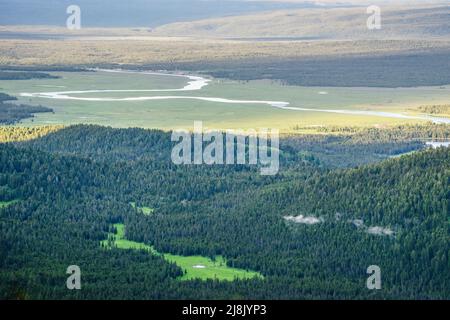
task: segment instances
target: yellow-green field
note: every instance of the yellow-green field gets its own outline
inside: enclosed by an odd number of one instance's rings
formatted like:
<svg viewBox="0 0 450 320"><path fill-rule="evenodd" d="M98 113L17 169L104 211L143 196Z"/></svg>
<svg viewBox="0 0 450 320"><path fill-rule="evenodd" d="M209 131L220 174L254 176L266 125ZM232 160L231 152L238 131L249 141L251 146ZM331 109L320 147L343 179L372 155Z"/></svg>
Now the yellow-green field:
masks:
<svg viewBox="0 0 450 320"><path fill-rule="evenodd" d="M109 248L111 241L114 248L128 250L143 250L147 251L151 254L161 256L167 261L176 264L184 271L184 275L178 279L184 281L197 279L204 280L212 279L226 281L232 281L238 279L249 279L258 278L263 279L262 275L256 272L228 267L224 258L220 256L215 257L214 261L210 258L199 256L183 256L168 254L162 254L157 251L151 246L145 244L127 240L125 237L125 225L121 224L115 224L116 233L108 236L109 240L105 240L101 242L102 247Z"/></svg>
<svg viewBox="0 0 450 320"><path fill-rule="evenodd" d="M20 97L21 93L33 93L37 92L111 89L116 90L169 89L182 88L188 81L184 78L136 74L117 74L101 72L56 73L61 79L10 81L0 81L0 91L19 97L19 102L52 107L55 112L38 114L34 118L23 121L22 126L46 125L97 124L115 127L131 127L156 128L165 130L186 128L191 129L194 121L203 121L205 126L218 129L257 128L277 128L285 132L292 131L293 127L322 126L380 126L410 123L423 123L427 120L390 118L382 116L344 114L278 109L266 104L233 104L186 99L142 101L84 101L40 98L36 97ZM316 109L337 109L400 113L410 115L420 115L415 109L422 105L437 104L448 104L450 100L450 86L409 88L336 88L285 86L268 81L252 81L246 83L235 81L213 79L209 85L198 91L170 92L126 92L73 94L77 97L114 98L149 96L177 96L216 97L237 100L256 100L285 101L290 103L289 107Z"/></svg>

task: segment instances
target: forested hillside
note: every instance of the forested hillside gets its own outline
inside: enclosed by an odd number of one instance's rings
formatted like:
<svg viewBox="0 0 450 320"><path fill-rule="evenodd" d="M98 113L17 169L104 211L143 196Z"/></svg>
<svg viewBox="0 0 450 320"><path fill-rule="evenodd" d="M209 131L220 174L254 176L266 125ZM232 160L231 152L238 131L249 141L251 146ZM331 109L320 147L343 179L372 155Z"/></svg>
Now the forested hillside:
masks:
<svg viewBox="0 0 450 320"><path fill-rule="evenodd" d="M136 129L115 129L92 126L76 126L60 130L33 141L0 145L0 214L0 299L63 299L68 298L193 299L341 299L381 298L386 299L450 299L450 224L449 217L450 149L422 150L407 156L381 161L394 153L422 149L422 144L407 139L394 143L355 136L354 140L348 137L291 137L281 142L281 173L274 177L262 177L256 168L245 166L176 166L169 160L172 147L169 133ZM230 281L205 280L179 281L184 270L160 257L136 250L105 249L101 244L119 223L125 225L125 239L153 246L159 252L184 256L225 257L229 266L261 273L264 278ZM75 264L82 269L82 290L74 292L66 289L66 267ZM366 268L371 265L381 266L383 290L371 291L366 288ZM315 217L315 223L308 224L287 217ZM337 167L332 159L342 159L351 154L351 160ZM151 214L143 214L139 207L151 207ZM308 139L318 141L313 150ZM336 138L345 147L335 148Z"/></svg>

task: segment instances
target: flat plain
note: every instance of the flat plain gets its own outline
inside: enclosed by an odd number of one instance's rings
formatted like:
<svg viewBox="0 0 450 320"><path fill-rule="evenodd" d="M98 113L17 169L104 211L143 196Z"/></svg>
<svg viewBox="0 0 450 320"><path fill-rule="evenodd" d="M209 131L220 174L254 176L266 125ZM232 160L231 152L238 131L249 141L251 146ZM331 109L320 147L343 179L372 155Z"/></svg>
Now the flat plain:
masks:
<svg viewBox="0 0 450 320"><path fill-rule="evenodd" d="M380 126L410 123L423 123L429 120L419 118L404 119L387 116L368 114L343 114L323 111L326 110L339 110L369 112L387 112L415 117L420 115L415 109L422 105L431 104L444 104L450 101L450 86L405 88L325 87L308 87L283 85L277 82L265 80L243 82L234 80L212 79L209 85L197 91L157 92L112 92L74 93L70 96L96 98L136 98L144 96L182 96L187 98L170 100L106 101L82 101L20 96L25 93L97 90L157 90L178 89L186 85L188 80L182 77L133 73L114 73L98 71L100 72L51 72L61 78L57 79L10 81L0 81L1 91L19 97L19 103L50 106L55 113L36 114L34 118L23 121L22 126L89 124L97 124L115 127L133 127L154 128L166 130L186 128L190 129L195 121L203 121L205 126L216 129L259 128L276 128L289 133L294 127L339 125L346 126ZM294 110L282 109L262 103L242 104L193 100L188 97L203 97L258 101L286 101ZM294 108L304 108L309 110L303 111Z"/></svg>

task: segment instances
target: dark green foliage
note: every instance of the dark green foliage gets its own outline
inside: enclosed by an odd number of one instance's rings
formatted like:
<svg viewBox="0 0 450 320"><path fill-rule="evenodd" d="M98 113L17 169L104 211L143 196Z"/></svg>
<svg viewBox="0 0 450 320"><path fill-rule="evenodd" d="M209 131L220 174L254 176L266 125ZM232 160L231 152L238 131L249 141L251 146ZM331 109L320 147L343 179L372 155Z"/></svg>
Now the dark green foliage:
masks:
<svg viewBox="0 0 450 320"><path fill-rule="evenodd" d="M333 170L326 156L344 158L332 154L363 154L364 163L375 161L374 151L393 152L395 145L369 139L363 143L346 138L339 150L334 144L338 138L297 137L282 141L281 173L274 177L261 177L256 168L244 166L174 166L169 159L172 146L169 133L136 129L121 130L94 126L75 126L57 132L35 141L13 145L0 144L0 201L21 200L0 210L0 298L74 299L188 299L372 299L450 299L449 181L450 149L428 150L404 157L362 167ZM224 282L176 281L182 270L158 257L143 252L108 250L100 247L100 241L106 238L112 224L120 222L127 224L126 235L128 239L154 245L158 251L184 255L225 256L231 266L258 271L265 275L265 280ZM73 264L80 265L82 272L82 291L73 292L65 289L66 267ZM374 264L382 268L383 290L374 292L366 289L367 267ZM381 226L396 231L394 236L371 235L348 221L362 218L366 226ZM312 226L286 223L284 216L301 214L323 218L323 223ZM141 215L128 204L134 201L156 208L152 216ZM404 140L399 148L420 148L415 142ZM343 167L353 166L359 161L349 160Z"/></svg>
<svg viewBox="0 0 450 320"><path fill-rule="evenodd" d="M4 93L1 93L0 91L0 102L9 101L17 100L17 98Z"/></svg>
<svg viewBox="0 0 450 320"><path fill-rule="evenodd" d="M41 79L58 79L59 77L51 75L47 73L37 72L28 72L8 71L0 71L0 80L20 80Z"/></svg>
<svg viewBox="0 0 450 320"><path fill-rule="evenodd" d="M45 72L88 72L91 71L83 67L72 66L62 65L41 66L35 65L0 65L0 71L10 71L30 73Z"/></svg>
<svg viewBox="0 0 450 320"><path fill-rule="evenodd" d="M354 56L310 58L259 58L224 61L204 61L198 62L149 64L143 67L148 69L159 70L180 70L201 71L216 78L225 78L245 81L262 79L279 80L289 85L308 86L355 87L407 87L447 85L450 81L450 69L449 52L442 51L420 53L378 56ZM125 68L139 68L131 65Z"/></svg>
<svg viewBox="0 0 450 320"><path fill-rule="evenodd" d="M447 125L426 124L428 125L401 125L385 129L371 128L339 127L328 127L314 129L328 135L293 135L286 138L283 142L284 150L290 150L297 151L299 154L307 159L313 159L317 162L328 167L335 168L351 167L376 162L391 157L422 149L425 142L430 141L445 141L450 139L450 127Z"/></svg>
<svg viewBox="0 0 450 320"><path fill-rule="evenodd" d="M53 112L53 110L49 108L41 106L34 106L19 104L9 103L5 103L0 100L0 124L13 124L18 122L24 119L34 117L34 113Z"/></svg>

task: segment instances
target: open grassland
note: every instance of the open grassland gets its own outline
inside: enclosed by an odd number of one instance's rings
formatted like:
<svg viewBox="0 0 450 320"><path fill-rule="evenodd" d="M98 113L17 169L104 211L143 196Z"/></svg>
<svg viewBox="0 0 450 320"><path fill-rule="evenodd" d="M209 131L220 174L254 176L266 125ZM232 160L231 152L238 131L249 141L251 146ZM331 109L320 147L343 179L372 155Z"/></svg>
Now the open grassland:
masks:
<svg viewBox="0 0 450 320"><path fill-rule="evenodd" d="M157 37L135 40L126 37L122 39L98 39L98 41L76 40L71 39L65 40L0 40L0 66L11 65L33 66L40 65L61 65L65 66L78 65L124 64L135 65L200 61L232 61L244 59L277 58L296 58L359 55L372 56L405 52L409 54L420 52L427 52L438 50L448 50L450 46L450 41L446 40L363 40L353 41L349 40L339 41L246 41L229 40Z"/></svg>
<svg viewBox="0 0 450 320"><path fill-rule="evenodd" d="M0 201L0 209L2 209L11 205L18 202L18 200L13 200L11 201Z"/></svg>
<svg viewBox="0 0 450 320"><path fill-rule="evenodd" d="M37 26L0 26L0 65L62 65L66 66L75 65L124 64L135 65L200 61L230 61L244 59L277 58L294 58L357 55L372 56L397 53L414 54L418 52L428 52L450 48L450 7L443 5L426 5L390 6L386 4L383 8L382 30L368 30L366 23L367 19L366 6L343 8L285 10L176 23L163 25L151 30L147 28L83 28L75 32L61 27Z"/></svg>
<svg viewBox="0 0 450 320"><path fill-rule="evenodd" d="M215 18L188 22L179 22L160 26L154 30L154 34L164 36L186 36L209 37L238 38L257 38L264 39L270 37L333 39L387 39L392 38L397 39L420 38L445 38L450 36L450 6L441 5L425 6L390 6L386 4L382 6L382 30L369 30L366 25L367 17L366 6L355 7L318 9L314 8L293 9L219 18Z"/></svg>
<svg viewBox="0 0 450 320"><path fill-rule="evenodd" d="M110 247L111 245L119 249L145 250L154 255L161 255L166 261L177 264L184 272L184 275L178 279L184 281L197 279L204 280L212 279L226 281L232 281L238 279L243 279L264 278L259 273L228 267L224 258L220 256L217 257L213 260L209 258L200 256L181 256L169 254L162 254L158 252L151 246L145 244L127 240L125 237L125 225L121 224L115 224L116 234L109 234L109 239L101 242L102 247Z"/></svg>
<svg viewBox="0 0 450 320"><path fill-rule="evenodd" d="M2 91L19 98L18 102L34 105L44 105L52 108L54 113L37 114L34 118L23 121L19 126L38 126L82 124L97 124L115 127L131 127L154 128L166 130L186 128L190 129L194 121L204 121L205 127L218 129L261 128L278 128L284 132L290 132L295 127L342 126L383 126L410 123L422 123L426 120L400 119L369 115L356 115L279 109L265 104L232 104L185 99L145 101L84 101L40 98L36 97L21 97L20 94L26 92L36 92L111 89L118 90L173 89L183 87L188 80L182 78L153 75L131 74L119 74L103 72L52 72L61 78L55 79L12 81L0 81L0 87ZM314 109L337 109L403 113L413 115L421 114L414 109L429 104L438 105L450 102L450 86L409 88L366 88L312 87L286 86L272 81L253 81L247 82L213 79L209 85L198 91L172 92L126 92L74 93L75 97L116 98L151 96L191 96L216 97L239 100L256 100L285 101L290 103L290 107Z"/></svg>

